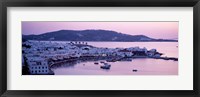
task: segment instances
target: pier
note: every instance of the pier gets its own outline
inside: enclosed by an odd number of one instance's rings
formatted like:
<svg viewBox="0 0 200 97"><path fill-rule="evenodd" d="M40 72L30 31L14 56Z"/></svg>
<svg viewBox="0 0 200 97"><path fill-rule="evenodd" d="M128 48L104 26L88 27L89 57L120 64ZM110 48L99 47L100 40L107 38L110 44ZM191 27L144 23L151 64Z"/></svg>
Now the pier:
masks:
<svg viewBox="0 0 200 97"><path fill-rule="evenodd" d="M170 57L153 57L151 58L158 59L169 60L178 61L178 58Z"/></svg>

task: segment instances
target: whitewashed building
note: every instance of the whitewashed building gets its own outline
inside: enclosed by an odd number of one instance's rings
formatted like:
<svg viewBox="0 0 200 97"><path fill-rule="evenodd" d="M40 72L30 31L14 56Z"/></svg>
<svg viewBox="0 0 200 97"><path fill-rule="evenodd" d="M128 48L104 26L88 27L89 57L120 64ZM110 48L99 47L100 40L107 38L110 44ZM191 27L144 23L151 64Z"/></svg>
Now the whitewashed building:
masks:
<svg viewBox="0 0 200 97"><path fill-rule="evenodd" d="M34 60L28 60L28 65L30 74L49 74L50 70L49 68L48 61L44 59L40 58L34 58Z"/></svg>

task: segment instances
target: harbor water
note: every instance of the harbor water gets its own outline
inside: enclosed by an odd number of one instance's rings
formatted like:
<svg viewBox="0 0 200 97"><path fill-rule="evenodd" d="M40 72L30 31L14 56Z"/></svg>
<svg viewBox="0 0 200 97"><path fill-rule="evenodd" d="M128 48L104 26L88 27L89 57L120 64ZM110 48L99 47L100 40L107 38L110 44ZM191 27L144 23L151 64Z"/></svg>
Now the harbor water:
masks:
<svg viewBox="0 0 200 97"><path fill-rule="evenodd" d="M134 59L112 62L106 62L106 60L89 61L85 61L83 62L79 61L71 63L66 63L62 65L52 67L51 69L55 74L56 75L178 75L178 61L168 60L159 59L145 58L134 58ZM153 49L157 49L158 52L163 53L162 57L173 57L178 58L178 42L86 42L90 45L97 47L115 48L119 48L138 47L142 48L144 47L148 49L148 50ZM111 65L111 68L107 70L108 69L103 69L99 68L104 64L101 62L105 62ZM133 72L133 70L137 70L137 72ZM94 63L98 63L99 64L94 64Z"/></svg>

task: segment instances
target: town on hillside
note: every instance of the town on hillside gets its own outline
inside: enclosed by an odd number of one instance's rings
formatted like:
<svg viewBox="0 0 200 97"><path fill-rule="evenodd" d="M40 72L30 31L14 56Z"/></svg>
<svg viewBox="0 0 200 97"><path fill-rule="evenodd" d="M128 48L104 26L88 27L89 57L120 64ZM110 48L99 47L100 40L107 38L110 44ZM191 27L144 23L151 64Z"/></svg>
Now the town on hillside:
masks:
<svg viewBox="0 0 200 97"><path fill-rule="evenodd" d="M95 47L91 45L86 42L80 41L63 42L51 41L44 41L30 40L26 40L28 41L23 41L22 46L22 74L25 75L53 75L54 73L51 69L51 67L56 65L63 64L68 62L72 62L80 60L84 61L97 59L95 60L105 60L108 62L114 62L123 60L128 58L132 60L132 59L137 58L150 58L167 60L171 60L178 61L178 58L168 57L161 57L162 53L159 52L155 49L146 50L148 49L146 48L135 47L123 48L109 48ZM111 66L105 62L104 61L104 65L99 68L101 69L109 69ZM97 64L99 63L94 63Z"/></svg>

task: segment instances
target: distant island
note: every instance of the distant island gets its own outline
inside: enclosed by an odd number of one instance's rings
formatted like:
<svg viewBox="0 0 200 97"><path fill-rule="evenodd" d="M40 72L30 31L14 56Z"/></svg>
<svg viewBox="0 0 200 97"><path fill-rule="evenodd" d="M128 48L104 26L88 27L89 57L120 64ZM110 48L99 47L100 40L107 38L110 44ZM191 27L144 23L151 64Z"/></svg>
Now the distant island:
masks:
<svg viewBox="0 0 200 97"><path fill-rule="evenodd" d="M143 35L131 35L120 33L115 31L105 30L61 30L57 31L49 32L43 34L35 35L22 35L23 41L26 40L33 40L50 41L103 41L120 42L178 42L178 40L164 39L157 39L151 38L147 36Z"/></svg>

